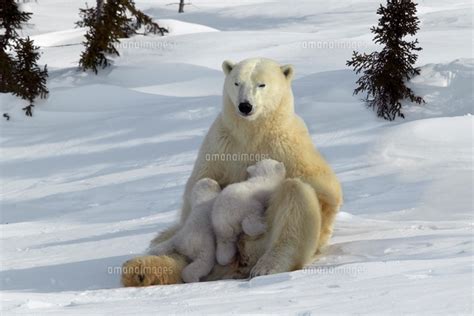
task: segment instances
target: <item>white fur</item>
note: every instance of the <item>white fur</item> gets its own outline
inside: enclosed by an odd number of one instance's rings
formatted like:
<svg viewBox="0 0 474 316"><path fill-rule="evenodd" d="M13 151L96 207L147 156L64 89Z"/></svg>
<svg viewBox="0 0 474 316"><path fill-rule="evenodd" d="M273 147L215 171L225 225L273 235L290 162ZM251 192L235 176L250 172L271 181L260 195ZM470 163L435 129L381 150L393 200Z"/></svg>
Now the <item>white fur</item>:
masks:
<svg viewBox="0 0 474 316"><path fill-rule="evenodd" d="M248 121L252 121L267 114L272 112L283 96L288 90L280 88L286 85L286 82L290 81L293 75L293 68L289 65L280 66L270 60L257 58L248 60L244 63L235 64L229 61L225 61L222 66L223 70L227 76L224 85L224 90L227 95L234 106L236 111L240 117ZM242 116L238 109L238 105L243 102L247 102L253 105L253 109L250 115L246 116Z"/></svg>
<svg viewBox="0 0 474 316"><path fill-rule="evenodd" d="M188 283L193 282L198 282L200 278L208 275L211 271L215 263L215 238L212 227L211 220L211 213L214 202L221 190L219 184L215 181L209 178L205 178L198 181L193 187L191 199L191 213L181 228L172 238L153 246L149 249L148 253L152 255L164 255L169 254L175 251L189 258L192 262L184 268L181 275L184 282Z"/></svg>
<svg viewBox="0 0 474 316"><path fill-rule="evenodd" d="M237 251L236 242L239 235L242 231L249 236L257 236L265 232L266 228L264 215L264 211L268 204L269 199L272 194L285 177L286 171L283 164L274 160L266 159L246 168L249 174L249 180L227 186L217 198L214 205L211 217L217 243L216 257L219 264L226 265L230 263L234 257Z"/></svg>
<svg viewBox="0 0 474 316"><path fill-rule="evenodd" d="M238 243L239 253L238 262L226 266L216 265L206 280L214 280L226 278L241 278L290 271L301 268L314 260L315 253L326 245L332 233L334 221L343 199L340 183L329 165L314 146L311 136L302 119L295 114L291 83L293 75L293 68L265 58L254 58L235 63L225 61L222 66L226 77L223 92L223 106L222 111L211 126L202 144L191 175L186 185L180 222L160 234L150 244L155 245L170 238L181 229L191 213L191 192L194 185L200 178L213 178L223 187L246 180L246 168L258 159L221 160L207 159L213 155L261 155L282 162L286 169L287 177L272 196L265 212L267 232L255 238L241 233ZM122 281L125 286L140 286L154 284L167 284L180 277L187 260L182 255L175 253L167 256L153 257L153 261L146 257L140 257L127 261L125 268L138 266L150 271L163 270L170 271L164 281L148 273L140 272L124 275ZM253 105L253 112L246 116L239 113L239 105L244 100ZM150 279L158 279L152 284Z"/></svg>

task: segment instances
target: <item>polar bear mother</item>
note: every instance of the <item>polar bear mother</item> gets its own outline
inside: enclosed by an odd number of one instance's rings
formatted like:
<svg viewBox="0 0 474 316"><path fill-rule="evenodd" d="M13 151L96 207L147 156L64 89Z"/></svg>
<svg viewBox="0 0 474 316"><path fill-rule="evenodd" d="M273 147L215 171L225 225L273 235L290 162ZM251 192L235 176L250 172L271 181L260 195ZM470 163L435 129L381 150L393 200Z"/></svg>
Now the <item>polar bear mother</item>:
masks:
<svg viewBox="0 0 474 316"><path fill-rule="evenodd" d="M295 114L291 83L294 71L291 65L281 66L270 59L256 58L244 60L236 64L226 61L221 65L226 76L223 92L223 108L209 130L200 149L193 171L186 185L180 222L160 234L151 241L151 245L167 240L182 226L190 212L190 196L193 186L198 180L206 177L215 179L223 188L229 184L245 180L247 167L256 162L249 159L231 160L208 159L212 157L264 157L283 162L287 171L287 177L273 195L266 210L267 232L257 239L244 235L239 240L239 255L236 261L227 266L216 265L207 280L264 275L295 270L311 262L317 252L326 244L331 235L335 216L342 202L342 193L339 181L330 167L313 145L310 135L303 121ZM182 268L187 265L187 259L177 253L166 256L143 256L132 259L123 264L122 283L126 286L142 286L179 283Z"/></svg>

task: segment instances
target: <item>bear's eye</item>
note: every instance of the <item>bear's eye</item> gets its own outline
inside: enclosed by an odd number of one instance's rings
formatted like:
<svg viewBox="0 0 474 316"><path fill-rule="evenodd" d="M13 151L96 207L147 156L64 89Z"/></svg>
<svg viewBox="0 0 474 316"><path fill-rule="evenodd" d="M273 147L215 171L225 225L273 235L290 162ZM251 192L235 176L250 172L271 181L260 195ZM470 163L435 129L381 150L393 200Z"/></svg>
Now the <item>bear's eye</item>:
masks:
<svg viewBox="0 0 474 316"><path fill-rule="evenodd" d="M237 82L234 83L235 86L239 86L239 83Z"/></svg>
<svg viewBox="0 0 474 316"><path fill-rule="evenodd" d="M259 88L263 88L267 85L263 84L259 84L258 86Z"/></svg>

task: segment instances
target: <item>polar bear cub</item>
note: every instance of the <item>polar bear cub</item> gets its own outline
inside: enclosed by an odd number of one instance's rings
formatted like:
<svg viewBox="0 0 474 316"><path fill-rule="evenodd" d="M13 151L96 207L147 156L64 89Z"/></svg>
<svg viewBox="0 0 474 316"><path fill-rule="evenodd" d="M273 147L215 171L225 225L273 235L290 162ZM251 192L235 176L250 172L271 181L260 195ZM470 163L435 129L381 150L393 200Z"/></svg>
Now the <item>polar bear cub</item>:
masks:
<svg viewBox="0 0 474 316"><path fill-rule="evenodd" d="M185 283L198 282L201 277L208 275L211 271L215 264L215 237L212 226L211 219L211 214L214 202L216 198L221 191L219 184L214 180L207 178L203 178L196 183L193 187L191 195L191 212L184 224L176 234L170 239L156 245L149 249L148 254L157 256L169 254L176 251L193 261L184 268L181 275L182 279Z"/></svg>
<svg viewBox="0 0 474 316"><path fill-rule="evenodd" d="M285 179L286 174L286 170L283 163L270 159L264 159L247 168L249 176L248 180L242 182L229 185L221 192L215 201L211 217L217 243L216 258L219 264L226 265L230 263L236 254L237 248L236 243L239 235L242 231L249 236L256 236L265 232L266 228L264 213L272 194L280 183Z"/></svg>

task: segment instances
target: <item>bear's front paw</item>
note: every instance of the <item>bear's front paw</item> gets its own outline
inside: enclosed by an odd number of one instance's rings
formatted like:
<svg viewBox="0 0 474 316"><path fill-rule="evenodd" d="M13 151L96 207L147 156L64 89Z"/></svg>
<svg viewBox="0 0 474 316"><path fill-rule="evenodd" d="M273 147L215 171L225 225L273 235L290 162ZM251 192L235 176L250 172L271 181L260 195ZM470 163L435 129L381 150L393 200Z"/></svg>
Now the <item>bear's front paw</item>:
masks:
<svg viewBox="0 0 474 316"><path fill-rule="evenodd" d="M276 266L274 258L270 257L271 256L263 255L257 262L250 272L250 276L251 278L259 276L268 275L277 273L281 272L285 272L283 271L279 271L279 270Z"/></svg>
<svg viewBox="0 0 474 316"><path fill-rule="evenodd" d="M179 272L177 275L176 271L172 271L169 262L171 259L166 256L141 256L127 261L123 264L121 280L122 284L126 287L139 287L155 285L171 284L180 283Z"/></svg>
<svg viewBox="0 0 474 316"><path fill-rule="evenodd" d="M242 222L242 229L244 232L246 234L253 237L263 234L266 230L266 224L264 220L257 219L250 217L246 217Z"/></svg>
<svg viewBox="0 0 474 316"><path fill-rule="evenodd" d="M224 266L230 264L233 260L236 254L237 249L235 244L230 242L218 242L217 244L216 253L216 257L217 261L219 264Z"/></svg>
<svg viewBox="0 0 474 316"><path fill-rule="evenodd" d="M186 269L186 267L182 272L182 278L185 283L195 283L199 282L200 279L199 278L196 274L195 272L190 269Z"/></svg>

